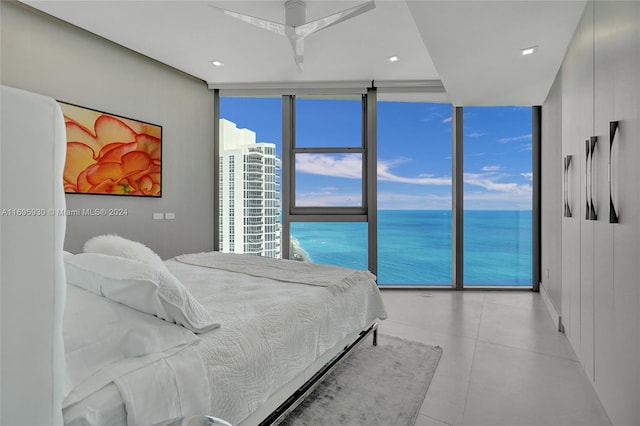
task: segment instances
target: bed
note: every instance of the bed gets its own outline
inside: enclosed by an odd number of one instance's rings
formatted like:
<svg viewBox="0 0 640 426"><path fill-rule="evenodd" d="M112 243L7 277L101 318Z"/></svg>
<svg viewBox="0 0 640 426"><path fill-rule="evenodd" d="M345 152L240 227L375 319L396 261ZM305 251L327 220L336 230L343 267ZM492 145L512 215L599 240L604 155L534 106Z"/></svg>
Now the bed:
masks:
<svg viewBox="0 0 640 426"><path fill-rule="evenodd" d="M235 425L276 424L346 353L374 331L386 314L374 277L369 272L213 252L188 254L164 261L141 244L115 236L100 236L88 241L82 254L63 253L64 215L47 213L65 210L62 178L65 142L62 118L54 99L2 87L1 192L3 215L0 231L2 288L1 424L162 424L196 415L217 416ZM39 169L18 189L7 183L27 166ZM31 208L30 216L11 214L22 208ZM30 268L24 268L24 259L38 259Z"/></svg>

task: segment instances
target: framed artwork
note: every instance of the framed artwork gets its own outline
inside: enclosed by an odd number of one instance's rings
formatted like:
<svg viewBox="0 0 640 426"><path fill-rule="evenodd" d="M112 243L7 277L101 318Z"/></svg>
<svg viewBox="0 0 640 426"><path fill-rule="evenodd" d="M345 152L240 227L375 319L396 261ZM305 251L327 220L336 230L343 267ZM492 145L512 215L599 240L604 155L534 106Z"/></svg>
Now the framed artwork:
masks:
<svg viewBox="0 0 640 426"><path fill-rule="evenodd" d="M59 101L64 116L67 139L67 151L64 172L64 185L66 193L73 193L161 197L162 141L162 126L136 120Z"/></svg>

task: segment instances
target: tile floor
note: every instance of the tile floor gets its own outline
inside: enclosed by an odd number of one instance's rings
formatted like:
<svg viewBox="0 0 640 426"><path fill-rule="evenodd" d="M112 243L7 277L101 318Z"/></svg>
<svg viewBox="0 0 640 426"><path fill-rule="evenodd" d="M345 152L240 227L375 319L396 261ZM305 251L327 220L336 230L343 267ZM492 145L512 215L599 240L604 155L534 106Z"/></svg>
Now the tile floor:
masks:
<svg viewBox="0 0 640 426"><path fill-rule="evenodd" d="M416 426L575 426L611 426L610 422L565 336L557 331L540 294L527 291L468 291L383 290L383 297L390 318L380 324L380 332L443 347L443 354L423 404Z"/></svg>

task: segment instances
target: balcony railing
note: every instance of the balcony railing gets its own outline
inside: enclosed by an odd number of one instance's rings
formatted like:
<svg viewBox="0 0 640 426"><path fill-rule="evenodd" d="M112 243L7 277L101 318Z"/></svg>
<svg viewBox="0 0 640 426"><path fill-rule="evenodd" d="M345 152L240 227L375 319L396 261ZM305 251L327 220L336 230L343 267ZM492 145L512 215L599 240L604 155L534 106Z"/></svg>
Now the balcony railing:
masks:
<svg viewBox="0 0 640 426"><path fill-rule="evenodd" d="M264 217L262 209L245 209L245 217L260 217L260 218Z"/></svg>

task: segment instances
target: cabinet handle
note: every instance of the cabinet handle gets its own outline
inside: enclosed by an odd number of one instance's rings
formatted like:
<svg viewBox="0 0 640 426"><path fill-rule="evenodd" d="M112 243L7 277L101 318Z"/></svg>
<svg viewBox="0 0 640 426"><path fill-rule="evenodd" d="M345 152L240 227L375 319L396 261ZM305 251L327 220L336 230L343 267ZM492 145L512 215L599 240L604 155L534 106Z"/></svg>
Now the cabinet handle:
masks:
<svg viewBox="0 0 640 426"><path fill-rule="evenodd" d="M586 215L585 219L590 221L590 203L589 199L590 177L590 170L589 170L591 150L588 138L585 142L586 153L585 172L585 189L586 211Z"/></svg>
<svg viewBox="0 0 640 426"><path fill-rule="evenodd" d="M612 166L612 158L613 146L616 133L619 123L618 121L611 121L609 124L609 136L610 142L609 159L608 170L609 192L609 223L619 223L619 219L618 217L613 199L613 194L612 185L613 187L612 178L613 173Z"/></svg>
<svg viewBox="0 0 640 426"><path fill-rule="evenodd" d="M564 198L564 217L572 217L572 213L571 206L569 200L569 192L570 192L568 187L569 183L568 175L571 164L572 159L573 155L568 155L564 157L564 171L563 175L564 181L564 193L563 191Z"/></svg>
<svg viewBox="0 0 640 426"><path fill-rule="evenodd" d="M593 164L595 149L596 145L598 141L598 136L591 136L587 142L590 142L591 153L590 160L590 168L589 191L589 198L590 202L589 211L589 220L597 220L597 215L594 204L593 199L593 168L594 168Z"/></svg>

